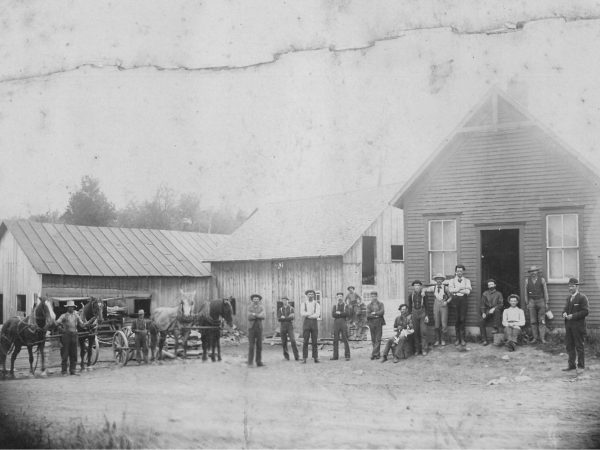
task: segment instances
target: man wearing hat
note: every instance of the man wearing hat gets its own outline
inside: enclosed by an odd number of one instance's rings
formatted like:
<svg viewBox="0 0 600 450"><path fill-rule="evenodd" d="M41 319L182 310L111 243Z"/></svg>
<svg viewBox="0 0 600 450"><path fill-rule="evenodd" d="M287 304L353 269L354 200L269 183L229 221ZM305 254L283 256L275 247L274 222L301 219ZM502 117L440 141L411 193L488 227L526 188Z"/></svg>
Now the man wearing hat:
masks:
<svg viewBox="0 0 600 450"><path fill-rule="evenodd" d="M468 297L472 290L471 281L463 276L466 269L463 264L457 264L455 267L455 277L448 281L448 289L451 296L450 302L453 304L457 311L455 326L456 339L455 346L466 346L466 331L465 326L468 307Z"/></svg>
<svg viewBox="0 0 600 450"><path fill-rule="evenodd" d="M426 325L429 321L426 310L425 295L422 289L422 282L419 280L414 280L412 283L413 292L410 293L408 297L408 312L412 317L412 321L414 329L415 354L419 354L426 356L428 347L427 338L427 329Z"/></svg>
<svg viewBox="0 0 600 450"><path fill-rule="evenodd" d="M145 314L144 310L140 309L138 312L138 318L133 322L131 327L132 331L135 335L136 359L139 366L142 363L141 352L143 352L144 363L148 364L148 344L147 340L148 330L148 324L144 316Z"/></svg>
<svg viewBox="0 0 600 450"><path fill-rule="evenodd" d="M358 331L357 324L357 308L358 301L363 299L355 292L355 286L348 286L347 289L348 292L345 297L345 302L350 308L350 314L347 320L350 330L352 325L356 331Z"/></svg>
<svg viewBox="0 0 600 450"><path fill-rule="evenodd" d="M341 291L336 294L337 300L337 304L334 305L332 311L332 317L334 320L334 326L333 356L331 360L339 360L339 345L340 335L345 348L345 357L346 361L350 360L350 349L348 341L348 337L346 319L350 312L350 306L344 302L344 295Z"/></svg>
<svg viewBox="0 0 600 450"><path fill-rule="evenodd" d="M563 312L562 316L565 320L565 338L566 348L568 355L568 367L564 371L578 370L583 371L585 367L584 350L584 339L586 332L586 323L585 318L589 313L589 302L587 297L583 294L579 292L579 280L575 278L570 278L568 286L569 292ZM575 365L577 356L577 366Z"/></svg>
<svg viewBox="0 0 600 450"><path fill-rule="evenodd" d="M253 366L255 351L256 349L256 363L257 367L263 366L262 359L262 332L263 328L262 323L266 316L264 308L261 303L262 297L256 293L250 296L251 302L248 308L248 318L249 322L248 331L249 351L248 356L248 366Z"/></svg>
<svg viewBox="0 0 600 450"><path fill-rule="evenodd" d="M62 314L56 322L56 325L61 326L63 330L61 341L62 345L61 349L62 371L63 376L67 374L67 361L69 361L69 370L71 375L80 375L76 372L78 339L77 328L78 325L84 328L96 318L92 318L89 322L83 322L79 315L75 311L75 305L73 300L69 300L66 305L67 309L66 313Z"/></svg>
<svg viewBox="0 0 600 450"><path fill-rule="evenodd" d="M488 345L487 334L487 325L490 320L492 321L495 333L499 332L502 325L502 315L504 299L502 293L496 290L496 283L494 279L489 279L487 282L488 289L483 292L481 300L480 309L481 318L480 323L480 332L481 342L484 346Z"/></svg>
<svg viewBox="0 0 600 450"><path fill-rule="evenodd" d="M285 295L282 299L282 305L278 312L278 320L280 323L280 334L282 343L284 359L289 360L289 354L287 344L288 338L289 338L295 360L299 360L299 356L294 333L293 322L295 316L293 307L289 304L289 300Z"/></svg>
<svg viewBox="0 0 600 450"><path fill-rule="evenodd" d="M380 350L382 335L382 329L385 324L384 314L385 314L384 304L378 300L378 295L377 291L370 291L370 297L371 301L367 306L367 319L369 327L372 344L372 349L371 360L380 359Z"/></svg>
<svg viewBox="0 0 600 450"><path fill-rule="evenodd" d="M448 309L448 305L450 298L447 286L444 282L446 278L443 274L437 273L433 278L435 284L424 289L423 292L433 294L434 298L434 304L433 309L435 328L436 338L433 344L435 346L440 345L445 346L447 337Z"/></svg>
<svg viewBox="0 0 600 450"><path fill-rule="evenodd" d="M310 339L312 346L312 356L315 363L319 363L318 354L318 348L317 344L318 338L318 324L317 320L321 317L321 307L315 298L315 291L311 289L305 290L306 301L303 302L301 306L301 315L303 318L303 356L302 363L306 363L306 359L308 358L308 344Z"/></svg>
<svg viewBox="0 0 600 450"><path fill-rule="evenodd" d="M548 294L546 281L541 275L541 269L537 266L533 264L528 271L528 276L525 281L524 291L524 301L529 314L530 322L534 339L534 342L540 341L546 344L545 335L546 331L545 320L545 316L548 304Z"/></svg>

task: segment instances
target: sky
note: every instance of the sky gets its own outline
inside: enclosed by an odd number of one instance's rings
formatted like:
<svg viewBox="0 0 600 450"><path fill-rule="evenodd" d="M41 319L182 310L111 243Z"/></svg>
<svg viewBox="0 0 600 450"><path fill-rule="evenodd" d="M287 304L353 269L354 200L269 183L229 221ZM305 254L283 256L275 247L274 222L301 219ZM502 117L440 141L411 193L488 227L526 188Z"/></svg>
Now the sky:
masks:
<svg viewBox="0 0 600 450"><path fill-rule="evenodd" d="M98 178L107 197L120 209L129 202L149 199L161 184L180 192L195 192L206 206L239 208L249 212L265 203L403 182L424 162L493 86L504 90L581 156L582 163L600 167L600 6L598 2L524 1L327 1L154 1L3 1L0 17L0 220L64 209L84 174Z"/></svg>

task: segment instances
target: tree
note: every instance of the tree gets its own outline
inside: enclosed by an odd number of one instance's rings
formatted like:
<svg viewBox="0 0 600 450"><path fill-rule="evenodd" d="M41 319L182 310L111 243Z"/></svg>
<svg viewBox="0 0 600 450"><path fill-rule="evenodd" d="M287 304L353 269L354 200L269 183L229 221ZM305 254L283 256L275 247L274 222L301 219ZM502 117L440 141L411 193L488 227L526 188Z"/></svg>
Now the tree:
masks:
<svg viewBox="0 0 600 450"><path fill-rule="evenodd" d="M70 194L70 198L65 212L60 218L66 223L75 225L98 226L108 226L113 225L116 218L115 206L107 200L106 196L100 189L99 184L99 180L86 175L81 180L81 188L77 191Z"/></svg>
<svg viewBox="0 0 600 450"><path fill-rule="evenodd" d="M28 220L41 223L61 223L61 216L59 210L55 210L51 211L49 210L42 214L31 215Z"/></svg>

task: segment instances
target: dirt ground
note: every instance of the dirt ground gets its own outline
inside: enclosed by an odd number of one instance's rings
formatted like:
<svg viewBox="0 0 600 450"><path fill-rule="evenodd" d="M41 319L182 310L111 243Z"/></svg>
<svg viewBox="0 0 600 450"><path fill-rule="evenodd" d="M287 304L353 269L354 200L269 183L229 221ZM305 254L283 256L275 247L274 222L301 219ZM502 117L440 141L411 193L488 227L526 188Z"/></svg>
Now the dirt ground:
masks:
<svg viewBox="0 0 600 450"><path fill-rule="evenodd" d="M87 429L101 429L107 421L127 430L134 430L132 438L134 446L176 448L599 448L600 441L600 360L588 357L586 374L565 373L566 356L532 347L520 347L512 354L498 347L469 344L466 351L459 351L453 345L397 363L370 361L368 342L354 342L351 361L330 361L332 346L327 344L320 352L321 364L284 361L280 345L265 345L263 356L266 368L246 368L247 344L229 345L223 349L223 361L215 363L194 359L169 361L162 364L118 367L112 362L109 349L103 349L99 363L91 371L75 376L61 377L55 354L51 355L52 367L48 378L30 378L21 370L17 379L0 382L2 420L8 417L45 423L48 434L78 424Z"/></svg>

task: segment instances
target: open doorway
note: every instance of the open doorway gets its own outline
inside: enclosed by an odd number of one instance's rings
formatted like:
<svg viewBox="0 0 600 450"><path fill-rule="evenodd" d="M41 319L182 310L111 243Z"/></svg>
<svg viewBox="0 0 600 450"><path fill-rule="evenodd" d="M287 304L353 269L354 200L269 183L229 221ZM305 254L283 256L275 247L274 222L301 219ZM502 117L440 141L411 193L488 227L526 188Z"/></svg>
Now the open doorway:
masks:
<svg viewBox="0 0 600 450"><path fill-rule="evenodd" d="M368 236L363 236L362 241L362 285L376 285L376 237Z"/></svg>
<svg viewBox="0 0 600 450"><path fill-rule="evenodd" d="M511 294L516 294L520 296L519 245L519 229L507 229L505 230L481 230L481 293L487 289L487 280L492 277L496 282L497 288L503 295L506 303L506 298Z"/></svg>

